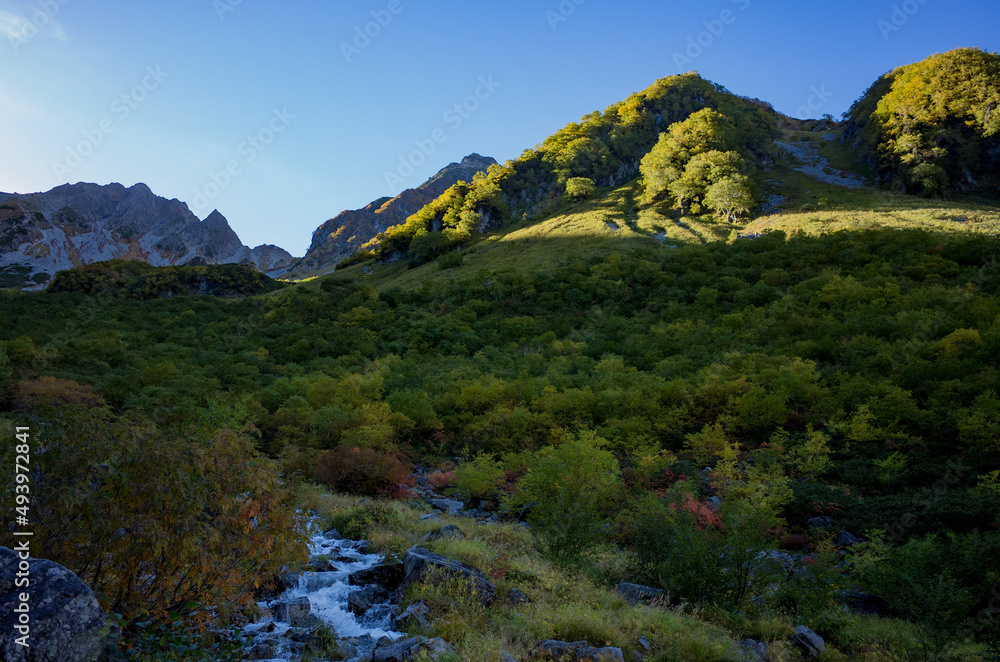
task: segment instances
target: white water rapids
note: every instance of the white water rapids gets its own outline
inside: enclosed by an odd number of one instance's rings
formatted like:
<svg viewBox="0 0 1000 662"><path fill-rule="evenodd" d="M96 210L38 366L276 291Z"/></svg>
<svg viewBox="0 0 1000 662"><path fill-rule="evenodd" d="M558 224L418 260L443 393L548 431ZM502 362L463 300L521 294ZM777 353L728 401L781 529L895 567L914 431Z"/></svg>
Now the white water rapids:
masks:
<svg viewBox="0 0 1000 662"><path fill-rule="evenodd" d="M339 639L350 638L350 643L357 646L358 656L351 659L356 660L370 652L376 642L383 637L398 639L403 635L391 629L392 604L377 604L358 618L347 609L348 594L363 587L348 585L348 577L353 573L379 565L384 560L380 554L363 554L364 545L362 541L328 539L321 533L313 536L309 545L311 561L315 563L328 559L336 570L325 572L304 572L298 577L298 586L288 589L277 598L259 603L269 615L276 604L304 597L308 598L311 608L310 613L335 630ZM262 643L274 642L273 657L261 659L283 662L297 658L292 641L285 637L292 628L291 623L275 621L271 615L244 628L250 648Z"/></svg>

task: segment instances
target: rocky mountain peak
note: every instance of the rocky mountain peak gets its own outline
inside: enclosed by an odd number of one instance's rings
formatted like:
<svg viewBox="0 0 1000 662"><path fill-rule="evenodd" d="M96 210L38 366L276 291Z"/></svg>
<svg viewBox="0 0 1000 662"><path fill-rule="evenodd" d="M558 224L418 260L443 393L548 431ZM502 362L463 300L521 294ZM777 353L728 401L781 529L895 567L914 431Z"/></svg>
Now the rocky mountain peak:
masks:
<svg viewBox="0 0 1000 662"><path fill-rule="evenodd" d="M465 157L459 162L450 163L418 187L404 191L394 198L381 198L358 210L345 211L323 224L314 232L311 246L304 257L290 271L291 275L299 276L332 267L380 233L393 226L404 223L408 217L417 212L459 181L471 181L477 172L485 172L491 165L498 164L495 159L474 153Z"/></svg>

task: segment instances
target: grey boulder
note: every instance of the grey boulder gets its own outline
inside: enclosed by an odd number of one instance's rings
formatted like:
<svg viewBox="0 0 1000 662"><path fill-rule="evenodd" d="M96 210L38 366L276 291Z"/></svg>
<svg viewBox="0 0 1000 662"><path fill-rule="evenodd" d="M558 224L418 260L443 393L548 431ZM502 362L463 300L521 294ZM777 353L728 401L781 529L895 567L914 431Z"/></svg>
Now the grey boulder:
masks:
<svg viewBox="0 0 1000 662"><path fill-rule="evenodd" d="M642 604L666 603L668 599L668 594L664 590L626 582L622 582L617 586L616 590L626 601L631 606Z"/></svg>
<svg viewBox="0 0 1000 662"><path fill-rule="evenodd" d="M94 662L120 634L118 628L111 623L91 590L70 570L52 561L36 559L27 559L30 587L16 586L21 560L16 551L0 546L0 658L8 662ZM28 593L29 617L27 647L19 645L18 640L25 635L14 628L21 627L20 614L15 611L21 603L21 593Z"/></svg>
<svg viewBox="0 0 1000 662"><path fill-rule="evenodd" d="M408 586L434 576L465 578L470 583L483 605L490 605L495 599L495 586L478 569L458 561L434 553L422 547L413 547L405 553L403 563L405 574L403 584Z"/></svg>
<svg viewBox="0 0 1000 662"><path fill-rule="evenodd" d="M804 653L818 658L820 654L826 651L826 647L824 639L807 627L801 625L796 628L796 632L791 637L792 642L802 649Z"/></svg>

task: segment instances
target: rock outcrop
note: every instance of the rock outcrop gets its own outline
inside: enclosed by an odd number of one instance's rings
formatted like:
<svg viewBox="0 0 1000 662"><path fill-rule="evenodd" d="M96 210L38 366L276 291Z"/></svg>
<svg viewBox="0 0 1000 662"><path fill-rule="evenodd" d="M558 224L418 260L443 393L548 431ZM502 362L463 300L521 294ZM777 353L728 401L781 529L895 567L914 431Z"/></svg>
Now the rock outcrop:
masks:
<svg viewBox="0 0 1000 662"><path fill-rule="evenodd" d="M495 598L495 586L478 569L453 559L442 556L420 547L413 547L407 551L404 557L405 577L403 584L407 586L418 582L427 577L436 576L458 578L467 580L483 604L487 605L493 602Z"/></svg>
<svg viewBox="0 0 1000 662"><path fill-rule="evenodd" d="M497 163L495 159L474 154L465 157L460 163L451 163L422 185L404 191L394 198L386 197L378 199L362 209L345 211L324 223L314 232L311 245L306 254L290 271L291 275L298 276L330 268L355 252L379 233L401 223L438 197L458 181L471 181L476 173L485 171L492 165Z"/></svg>
<svg viewBox="0 0 1000 662"><path fill-rule="evenodd" d="M24 571L17 553L7 548L0 547L0 658L8 662L92 662L97 660L119 633L102 610L93 592L72 571L52 561L33 559L27 561L27 575L17 575ZM28 594L28 621L25 625L19 611L22 594ZM17 586L16 580L27 576L30 580L30 587ZM28 643L27 648L17 642L23 636L28 636L20 643Z"/></svg>
<svg viewBox="0 0 1000 662"><path fill-rule="evenodd" d="M44 193L0 195L0 271L23 270L29 280L34 274L50 274L76 266L114 259L145 261L154 266L224 264L236 263L250 265L269 275L280 275L296 261L292 255L276 246L264 245L252 249L244 245L221 213L215 211L201 222L184 202L158 197L143 183L127 188L120 184L102 185L79 183L62 185Z"/></svg>

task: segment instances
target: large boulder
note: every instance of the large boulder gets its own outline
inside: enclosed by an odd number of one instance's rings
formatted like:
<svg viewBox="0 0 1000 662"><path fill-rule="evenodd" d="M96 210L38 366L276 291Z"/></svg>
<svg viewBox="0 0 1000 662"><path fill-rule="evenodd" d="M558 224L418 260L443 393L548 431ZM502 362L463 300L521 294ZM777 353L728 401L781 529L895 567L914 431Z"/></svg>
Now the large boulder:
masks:
<svg viewBox="0 0 1000 662"><path fill-rule="evenodd" d="M640 604L666 604L669 596L665 590L625 582L623 582L618 585L616 590L626 601L631 607Z"/></svg>
<svg viewBox="0 0 1000 662"><path fill-rule="evenodd" d="M309 619L311 608L311 604L308 597L301 597L281 601L274 606L273 611L275 621L291 623L294 626L304 626L310 624L313 619Z"/></svg>
<svg viewBox="0 0 1000 662"><path fill-rule="evenodd" d="M25 570L18 553L8 548L0 547L0 658L8 662L94 662L120 634L117 627L110 622L93 593L72 571L52 561L32 559L23 562L27 567L27 575L17 575ZM22 594L28 594L28 623L24 627L19 611ZM17 579L30 578L29 587L17 586Z"/></svg>
<svg viewBox="0 0 1000 662"><path fill-rule="evenodd" d="M797 627L791 639L793 643L802 649L805 654L818 658L822 653L826 651L826 646L823 638L807 627L801 625Z"/></svg>
<svg viewBox="0 0 1000 662"><path fill-rule="evenodd" d="M454 655L455 651L450 644L439 638L413 637L393 642L387 640L379 644L372 653L372 662L409 662L415 660L437 660L446 655Z"/></svg>
<svg viewBox="0 0 1000 662"><path fill-rule="evenodd" d="M348 583L353 586L363 586L371 584L377 584L391 592L396 590L404 580L406 572L403 564L398 563L378 565L368 569L356 572L350 575L348 579Z"/></svg>
<svg viewBox="0 0 1000 662"><path fill-rule="evenodd" d="M834 541L834 545L839 548L850 547L864 542L864 540L856 536L845 530L840 530Z"/></svg>
<svg viewBox="0 0 1000 662"><path fill-rule="evenodd" d="M571 643L553 640L547 640L537 644L528 652L531 659L573 662L624 662L624 657L621 649L613 647L599 648L591 646L586 640Z"/></svg>
<svg viewBox="0 0 1000 662"><path fill-rule="evenodd" d="M367 612L375 605L384 602L389 598L388 593L385 588L377 584L369 584L359 590L353 591L349 594L347 600L348 610L356 616L360 616Z"/></svg>
<svg viewBox="0 0 1000 662"><path fill-rule="evenodd" d="M470 583L483 605L491 604L495 598L495 586L478 569L453 559L442 556L420 547L413 547L405 553L403 563L405 571L404 585L410 585L419 582L429 575L464 578Z"/></svg>

